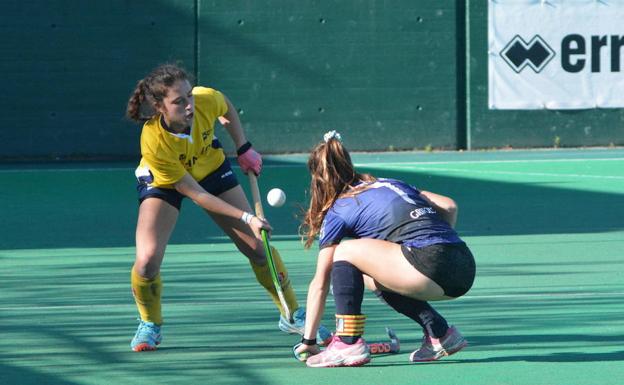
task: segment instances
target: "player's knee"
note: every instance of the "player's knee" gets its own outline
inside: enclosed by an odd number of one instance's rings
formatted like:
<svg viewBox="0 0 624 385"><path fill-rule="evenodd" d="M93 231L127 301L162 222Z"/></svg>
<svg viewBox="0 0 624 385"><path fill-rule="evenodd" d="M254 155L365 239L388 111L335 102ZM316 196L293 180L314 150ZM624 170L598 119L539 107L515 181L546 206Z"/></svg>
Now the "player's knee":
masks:
<svg viewBox="0 0 624 385"><path fill-rule="evenodd" d="M134 265L134 269L139 276L146 278L152 278L159 274L162 257L155 252L149 252L146 251L142 252L137 252L136 260Z"/></svg>
<svg viewBox="0 0 624 385"><path fill-rule="evenodd" d="M264 254L260 255L258 254L254 254L251 256L247 256L250 261L256 265L263 266L267 263L266 256L265 258Z"/></svg>
<svg viewBox="0 0 624 385"><path fill-rule="evenodd" d="M454 200L449 198L449 201L445 209L448 213L452 215L456 215L458 210L458 208L457 204Z"/></svg>
<svg viewBox="0 0 624 385"><path fill-rule="evenodd" d="M257 265L265 265L266 261L265 253L261 242L256 242L254 248L246 244L238 245L237 246L240 252L246 256L251 262Z"/></svg>
<svg viewBox="0 0 624 385"><path fill-rule="evenodd" d="M147 262L149 263L141 263L137 260L133 268L136 273L141 277L148 279L152 279L158 275L160 271L160 264L153 263Z"/></svg>

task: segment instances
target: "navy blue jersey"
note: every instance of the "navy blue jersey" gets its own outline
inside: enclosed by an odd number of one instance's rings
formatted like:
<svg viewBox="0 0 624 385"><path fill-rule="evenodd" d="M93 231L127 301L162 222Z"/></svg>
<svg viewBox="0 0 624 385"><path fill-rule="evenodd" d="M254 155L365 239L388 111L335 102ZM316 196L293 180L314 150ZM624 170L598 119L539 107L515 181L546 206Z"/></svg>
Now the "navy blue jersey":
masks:
<svg viewBox="0 0 624 385"><path fill-rule="evenodd" d="M387 179L379 179L369 186L366 190L352 197L339 198L328 211L324 219L319 236L319 248L337 244L344 238L368 238L385 240L414 247L422 247L433 244L446 243L458 243L462 241L452 227L438 215L435 209L422 197L417 189L399 180Z"/></svg>

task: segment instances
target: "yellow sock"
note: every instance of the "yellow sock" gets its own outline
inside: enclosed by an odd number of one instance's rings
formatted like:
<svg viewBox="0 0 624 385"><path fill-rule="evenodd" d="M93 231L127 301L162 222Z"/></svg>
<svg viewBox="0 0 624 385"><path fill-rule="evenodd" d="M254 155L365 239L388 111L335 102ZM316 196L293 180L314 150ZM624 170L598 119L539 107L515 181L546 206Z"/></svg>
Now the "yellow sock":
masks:
<svg viewBox="0 0 624 385"><path fill-rule="evenodd" d="M292 312L299 307L294 290L289 279L287 270L277 249L271 246L272 255L287 305ZM286 314L281 304L272 280L268 262L263 266L259 266L250 261L253 270L256 276L257 281L266 289L283 316L290 317L290 314Z"/></svg>
<svg viewBox="0 0 624 385"><path fill-rule="evenodd" d="M363 335L364 331L365 322L366 316L361 314L359 315L346 315L336 314L336 335L343 337L352 337L359 336Z"/></svg>
<svg viewBox="0 0 624 385"><path fill-rule="evenodd" d="M161 302L162 281L159 273L154 279L148 279L140 276L132 268L131 279L132 292L142 320L148 322L152 322L158 325L162 325Z"/></svg>

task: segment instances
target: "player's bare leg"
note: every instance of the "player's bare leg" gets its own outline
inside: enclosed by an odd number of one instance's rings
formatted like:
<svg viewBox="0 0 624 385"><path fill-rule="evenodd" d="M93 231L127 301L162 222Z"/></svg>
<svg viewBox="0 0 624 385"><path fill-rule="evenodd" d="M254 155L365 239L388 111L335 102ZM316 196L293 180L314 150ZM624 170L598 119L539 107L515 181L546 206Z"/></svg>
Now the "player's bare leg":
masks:
<svg viewBox="0 0 624 385"><path fill-rule="evenodd" d="M162 282L160 276L160 267L163 260L166 247L178 217L178 210L163 200L156 198L147 198L140 204L136 233L136 258L131 275L132 290L141 318L139 326L131 343L131 348L135 351L144 351L155 350L162 340L161 329L162 321L161 302Z"/></svg>

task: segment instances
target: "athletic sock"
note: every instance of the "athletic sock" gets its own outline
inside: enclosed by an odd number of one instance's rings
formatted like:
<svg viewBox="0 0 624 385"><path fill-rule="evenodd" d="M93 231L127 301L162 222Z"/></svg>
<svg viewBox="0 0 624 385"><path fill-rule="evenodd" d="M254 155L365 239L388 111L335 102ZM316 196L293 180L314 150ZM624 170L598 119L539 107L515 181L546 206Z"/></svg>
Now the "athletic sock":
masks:
<svg viewBox="0 0 624 385"><path fill-rule="evenodd" d="M160 325L163 323L161 309L161 303L162 281L159 273L153 279L149 279L142 277L132 268L131 277L131 282L132 292L142 321L151 322Z"/></svg>
<svg viewBox="0 0 624 385"><path fill-rule="evenodd" d="M444 337L449 327L447 321L432 307L426 301L422 301L407 297L401 295L393 292L382 291L376 290L375 293L379 298L398 312L405 315L418 323L428 335L438 338Z"/></svg>
<svg viewBox="0 0 624 385"><path fill-rule="evenodd" d="M332 288L336 309L336 334L344 343L351 344L355 343L364 332L365 319L365 315L361 314L361 306L363 298L364 284L362 272L349 262L345 261L338 261L333 263L331 272Z"/></svg>
<svg viewBox="0 0 624 385"><path fill-rule="evenodd" d="M277 249L271 246L271 249L274 263L284 296L287 305L292 313L299 307L295 293L290 281L287 270ZM283 309L276 290L274 286L268 262L263 266L257 265L250 261L250 264L255 274L257 280L267 291L282 315L287 318L290 318L291 314L286 314L285 310Z"/></svg>

